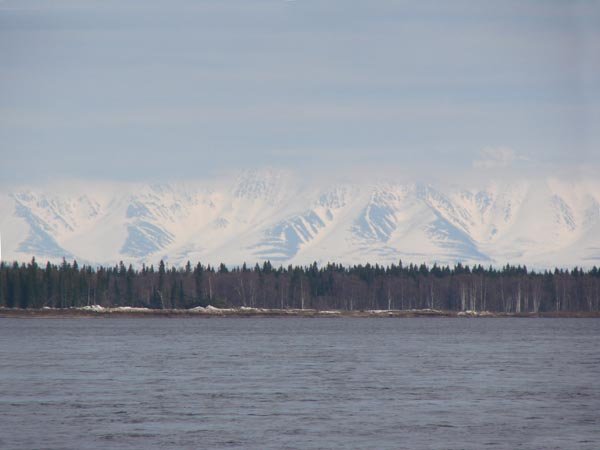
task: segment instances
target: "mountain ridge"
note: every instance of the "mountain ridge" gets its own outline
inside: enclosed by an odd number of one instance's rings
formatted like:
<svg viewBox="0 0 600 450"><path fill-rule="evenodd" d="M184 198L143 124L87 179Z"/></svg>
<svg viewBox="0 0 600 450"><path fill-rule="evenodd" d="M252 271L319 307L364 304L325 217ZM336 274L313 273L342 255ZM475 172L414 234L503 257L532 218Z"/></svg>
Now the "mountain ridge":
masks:
<svg viewBox="0 0 600 450"><path fill-rule="evenodd" d="M235 175L184 183L143 184L139 183L74 183L10 189L0 193L0 229L5 260L25 261L33 257L56 261L64 257L92 264L114 264L120 261L137 265L155 263L162 258L172 264L184 264L187 260L238 265L269 260L275 264L374 263L387 264L398 261L452 264L458 262L490 265L523 264L534 267L589 266L600 263L600 185L594 179L568 183L556 178L525 179L513 181L490 180L477 188L398 180L313 182L283 171L269 170L243 172Z"/></svg>

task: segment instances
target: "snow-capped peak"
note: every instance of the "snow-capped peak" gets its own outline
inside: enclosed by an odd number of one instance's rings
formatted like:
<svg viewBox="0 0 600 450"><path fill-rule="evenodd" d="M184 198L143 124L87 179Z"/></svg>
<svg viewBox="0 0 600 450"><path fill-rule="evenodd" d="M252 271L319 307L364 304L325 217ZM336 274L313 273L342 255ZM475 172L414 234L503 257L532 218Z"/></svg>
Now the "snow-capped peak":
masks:
<svg viewBox="0 0 600 450"><path fill-rule="evenodd" d="M232 177L173 184L120 184L41 186L20 188L0 194L1 229L5 259L28 260L33 256L55 260L66 257L94 263L114 263L120 261L155 263L160 257L176 264L187 260L234 264L267 260L287 264L335 261L346 263L410 261L448 263L458 262L495 264L518 263L542 267L573 265L589 266L600 262L600 188L594 180L581 180L575 183L552 179L503 182L491 180L483 186L443 186L425 183L381 182L310 183L285 172L270 169L262 171L247 171Z"/></svg>

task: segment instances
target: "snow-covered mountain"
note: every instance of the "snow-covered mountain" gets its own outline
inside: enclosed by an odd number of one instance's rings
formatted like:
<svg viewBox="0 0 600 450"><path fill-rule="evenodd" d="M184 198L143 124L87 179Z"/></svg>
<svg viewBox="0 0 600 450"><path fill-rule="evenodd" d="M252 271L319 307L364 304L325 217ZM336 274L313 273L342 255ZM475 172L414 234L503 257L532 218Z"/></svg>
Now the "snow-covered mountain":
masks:
<svg viewBox="0 0 600 450"><path fill-rule="evenodd" d="M472 188L397 181L359 182L309 182L286 172L265 170L197 182L149 185L118 183L68 183L6 190L0 194L0 226L4 260L59 260L65 257L87 263L112 264L119 262L154 263L163 258L172 264L191 262L238 264L269 260L276 264L301 264L332 261L346 263L435 262L442 263L525 264L536 267L600 265L600 183L593 180L570 182L553 179L510 181L489 181L486 185Z"/></svg>

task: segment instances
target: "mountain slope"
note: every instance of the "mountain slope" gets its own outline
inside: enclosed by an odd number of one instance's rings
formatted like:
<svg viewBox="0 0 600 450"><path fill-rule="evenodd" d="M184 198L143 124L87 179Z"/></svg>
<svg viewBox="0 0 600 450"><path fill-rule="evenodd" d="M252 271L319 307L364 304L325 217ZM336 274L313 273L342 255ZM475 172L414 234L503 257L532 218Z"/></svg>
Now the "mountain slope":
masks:
<svg viewBox="0 0 600 450"><path fill-rule="evenodd" d="M278 264L301 264L334 261L348 264L369 262L386 264L399 261L451 263L460 262L499 265L507 262L542 267L561 265L589 266L600 263L600 188L597 182L582 180L573 184L555 179L525 180L517 182L489 182L485 186L469 187L396 182L364 183L312 183L283 172L267 170L247 172L231 177L187 183L145 185L121 183L68 183L58 186L16 188L0 193L0 224L4 260L27 260L31 258L59 260L63 257L89 263L113 264L119 261L151 264L163 258L172 264L181 264L188 260L232 264L251 263L269 260Z"/></svg>

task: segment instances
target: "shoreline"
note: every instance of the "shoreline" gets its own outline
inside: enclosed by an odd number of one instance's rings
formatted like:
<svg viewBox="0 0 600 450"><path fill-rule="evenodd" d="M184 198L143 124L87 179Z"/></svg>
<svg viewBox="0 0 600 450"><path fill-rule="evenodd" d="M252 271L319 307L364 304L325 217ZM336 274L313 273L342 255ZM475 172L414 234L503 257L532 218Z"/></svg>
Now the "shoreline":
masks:
<svg viewBox="0 0 600 450"><path fill-rule="evenodd" d="M296 317L317 318L328 317L351 318L405 318L428 317L474 318L600 318L600 312L565 311L555 312L521 313L506 313L483 311L452 311L425 309L415 310L372 310L356 311L338 310L291 309L239 308L216 308L212 307L187 309L153 309L129 307L104 308L96 305L90 307L58 309L54 308L32 309L0 308L0 318L97 318L120 317L127 318L160 317L173 318L214 317Z"/></svg>

